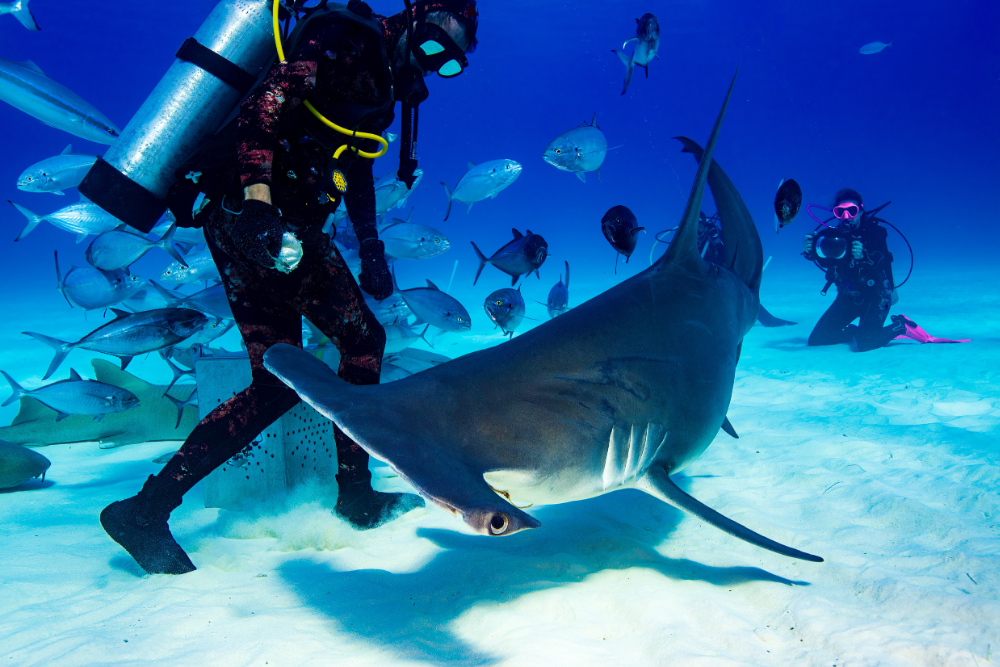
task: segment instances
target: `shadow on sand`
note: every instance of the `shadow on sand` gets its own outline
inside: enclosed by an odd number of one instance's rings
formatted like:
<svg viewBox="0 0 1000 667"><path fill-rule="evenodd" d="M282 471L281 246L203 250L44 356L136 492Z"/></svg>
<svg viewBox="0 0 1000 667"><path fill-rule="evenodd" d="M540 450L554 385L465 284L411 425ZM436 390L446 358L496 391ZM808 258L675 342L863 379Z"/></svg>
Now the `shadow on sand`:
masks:
<svg viewBox="0 0 1000 667"><path fill-rule="evenodd" d="M397 574L373 569L341 572L330 569L329 565L304 559L286 563L280 570L283 578L296 589L304 603L327 615L340 631L351 632L404 658L440 664L469 665L492 664L496 658L477 650L452 631L454 621L474 607L509 602L530 593L580 582L604 570L651 569L672 580L699 580L717 586L730 586L753 581L768 581L785 585L809 583L788 580L756 567L711 567L690 560L666 558L655 550L682 520L682 513L638 491L622 491L585 501L541 508L533 514L543 523L541 528L498 539L437 529L419 529L418 535L444 549L417 572Z"/></svg>

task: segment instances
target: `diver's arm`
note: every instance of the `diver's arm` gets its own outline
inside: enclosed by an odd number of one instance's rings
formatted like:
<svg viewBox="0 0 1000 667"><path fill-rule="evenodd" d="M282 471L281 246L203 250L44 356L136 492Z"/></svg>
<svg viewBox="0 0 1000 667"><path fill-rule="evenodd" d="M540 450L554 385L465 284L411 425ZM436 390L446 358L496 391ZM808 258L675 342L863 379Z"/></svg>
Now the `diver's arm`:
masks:
<svg viewBox="0 0 1000 667"><path fill-rule="evenodd" d="M324 33L320 32L304 43L291 54L288 59L275 66L260 85L256 87L241 105L237 129L238 157L242 185L245 189L259 184L270 186L272 163L283 119L315 88L319 61L323 49ZM247 197L270 202L270 191L258 188L252 191L244 190Z"/></svg>

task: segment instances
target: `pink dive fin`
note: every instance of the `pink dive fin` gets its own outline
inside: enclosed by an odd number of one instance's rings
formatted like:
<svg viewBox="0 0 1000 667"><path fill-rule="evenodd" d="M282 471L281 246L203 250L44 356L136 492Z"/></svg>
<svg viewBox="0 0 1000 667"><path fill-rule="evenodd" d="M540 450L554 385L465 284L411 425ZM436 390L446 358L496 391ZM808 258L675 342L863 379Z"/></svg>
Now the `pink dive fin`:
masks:
<svg viewBox="0 0 1000 667"><path fill-rule="evenodd" d="M965 339L955 340L930 336L920 325L905 323L905 333L895 337L895 339L910 339L922 343L961 343L972 342L972 339ZM907 321L912 322L908 317Z"/></svg>

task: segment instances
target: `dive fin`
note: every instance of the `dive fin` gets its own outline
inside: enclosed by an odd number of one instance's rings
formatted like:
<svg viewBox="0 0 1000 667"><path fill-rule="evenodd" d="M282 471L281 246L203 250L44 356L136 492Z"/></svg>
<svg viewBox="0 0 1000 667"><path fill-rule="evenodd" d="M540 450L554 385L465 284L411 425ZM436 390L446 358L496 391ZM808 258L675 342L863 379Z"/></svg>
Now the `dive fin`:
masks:
<svg viewBox="0 0 1000 667"><path fill-rule="evenodd" d="M683 491L672 482L664 469L654 465L637 483L637 487L647 493L718 528L735 537L775 553L812 562L823 562L822 558L783 545L755 532L715 511Z"/></svg>

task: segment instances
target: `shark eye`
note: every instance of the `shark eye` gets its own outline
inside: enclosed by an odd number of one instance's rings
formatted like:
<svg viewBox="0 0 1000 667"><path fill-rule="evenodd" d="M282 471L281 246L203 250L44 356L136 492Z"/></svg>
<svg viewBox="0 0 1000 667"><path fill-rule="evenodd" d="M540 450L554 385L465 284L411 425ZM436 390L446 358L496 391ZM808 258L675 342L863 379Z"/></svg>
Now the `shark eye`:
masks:
<svg viewBox="0 0 1000 667"><path fill-rule="evenodd" d="M506 531L509 525L509 521L505 515L500 513L492 515L489 525L489 530L492 535L501 535Z"/></svg>

